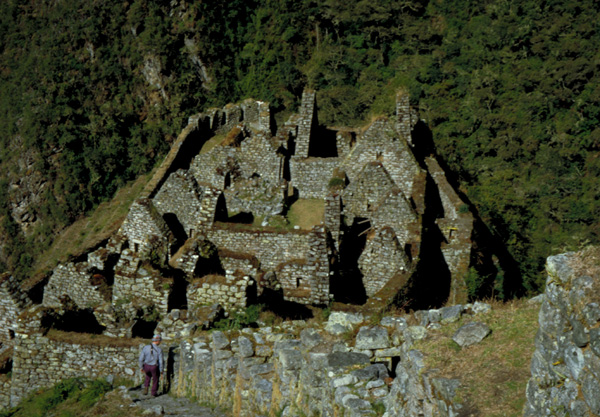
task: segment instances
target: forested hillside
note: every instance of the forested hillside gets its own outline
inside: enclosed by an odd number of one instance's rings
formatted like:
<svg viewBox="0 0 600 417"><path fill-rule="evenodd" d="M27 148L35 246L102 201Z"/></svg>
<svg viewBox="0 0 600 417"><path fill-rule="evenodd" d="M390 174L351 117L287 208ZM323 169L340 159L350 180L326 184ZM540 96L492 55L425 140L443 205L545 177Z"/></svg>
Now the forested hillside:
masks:
<svg viewBox="0 0 600 417"><path fill-rule="evenodd" d="M407 87L414 105L431 128L439 157L456 173L459 185L497 239L506 244L520 266L526 290L534 293L542 284L543 261L548 255L598 242L600 117L600 5L596 1L470 0L370 0L160 1L3 0L0 4L0 205L1 228L0 269L10 269L25 277L36 255L51 243L53 233L112 196L123 183L154 167L189 116L205 108L250 97L271 102L281 121L297 104L304 86L318 90L319 122L329 125L362 125L376 115L392 113L396 89Z"/></svg>

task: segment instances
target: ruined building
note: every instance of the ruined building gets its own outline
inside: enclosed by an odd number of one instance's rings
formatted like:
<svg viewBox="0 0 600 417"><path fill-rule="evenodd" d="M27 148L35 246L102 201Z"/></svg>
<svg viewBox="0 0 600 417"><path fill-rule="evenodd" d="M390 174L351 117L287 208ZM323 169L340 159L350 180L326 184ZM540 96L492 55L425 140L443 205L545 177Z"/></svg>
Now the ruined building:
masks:
<svg viewBox="0 0 600 417"><path fill-rule="evenodd" d="M426 130L403 92L398 94L396 116L378 118L363 129L330 130L318 124L315 91L304 91L300 111L275 130L268 103L251 100L192 116L158 170L132 205L118 232L98 247L86 250L69 262L55 267L45 283L41 305L35 304L8 273L0 276L1 355L8 358L14 346L18 362L27 356L48 327L121 337L148 336L159 330L167 340L187 335L200 323L204 307L219 304L227 311L240 310L253 303L275 303L324 305L333 300L360 304L374 300L386 301L419 286L427 288L428 295L439 294L431 303L462 303L468 297L464 278L473 262L474 216L448 181L422 132ZM0 400L0 404L15 404L25 393L54 379L37 378L35 385L21 363L16 363L12 383ZM290 220L293 208L303 204L315 220L309 225ZM69 377L68 370L57 367L61 377ZM133 347L127 355L136 356Z"/></svg>

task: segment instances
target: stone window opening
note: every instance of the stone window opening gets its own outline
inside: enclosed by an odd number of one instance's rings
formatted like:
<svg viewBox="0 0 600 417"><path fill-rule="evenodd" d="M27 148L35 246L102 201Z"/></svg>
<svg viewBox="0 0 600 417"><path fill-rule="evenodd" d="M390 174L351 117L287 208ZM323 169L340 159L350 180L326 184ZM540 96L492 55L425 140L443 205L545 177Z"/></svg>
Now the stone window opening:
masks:
<svg viewBox="0 0 600 417"><path fill-rule="evenodd" d="M8 332L9 340L13 340L15 338L15 334L14 330L10 329L8 329Z"/></svg>

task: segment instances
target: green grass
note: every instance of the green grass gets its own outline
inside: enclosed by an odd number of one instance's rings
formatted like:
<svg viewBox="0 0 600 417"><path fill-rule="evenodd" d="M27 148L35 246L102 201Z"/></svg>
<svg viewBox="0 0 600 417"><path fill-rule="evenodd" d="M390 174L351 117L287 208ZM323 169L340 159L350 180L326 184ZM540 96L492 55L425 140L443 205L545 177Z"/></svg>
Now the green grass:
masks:
<svg viewBox="0 0 600 417"><path fill-rule="evenodd" d="M42 417L51 414L57 417L75 417L80 416L87 410L93 407L96 402L106 393L111 390L111 385L103 380L99 380L89 381L77 378L62 381L50 388L40 390L32 394L22 401L20 405L10 410L1 413L0 417Z"/></svg>
<svg viewBox="0 0 600 417"><path fill-rule="evenodd" d="M320 199L299 199L290 206L287 216L289 223L289 227L299 226L302 229L311 229L312 226L320 224L324 219L324 201Z"/></svg>
<svg viewBox="0 0 600 417"><path fill-rule="evenodd" d="M457 378L462 382L457 394L459 401L482 416L493 417L521 416L525 398L526 384L530 377L530 361L534 351L534 339L538 326L539 305L530 305L523 301L519 300L507 303L493 303L493 308L491 313L470 318L464 318L459 322L445 325L439 330L429 332L429 337L416 343L415 347L424 353L427 367L439 369L442 377ZM470 321L480 321L486 323L493 332L480 343L463 349L451 339L456 329Z"/></svg>

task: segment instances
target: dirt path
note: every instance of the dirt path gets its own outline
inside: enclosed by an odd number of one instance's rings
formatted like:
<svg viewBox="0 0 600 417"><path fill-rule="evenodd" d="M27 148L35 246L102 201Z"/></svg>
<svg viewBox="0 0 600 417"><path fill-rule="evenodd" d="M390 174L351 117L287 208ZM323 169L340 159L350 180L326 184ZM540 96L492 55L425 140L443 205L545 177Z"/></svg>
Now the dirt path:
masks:
<svg viewBox="0 0 600 417"><path fill-rule="evenodd" d="M141 387L136 387L128 390L128 393L137 405L158 415L185 417L228 417L228 415L222 411L200 406L199 404L192 402L186 398L176 398L166 394L160 395L156 398L149 395L143 395Z"/></svg>

